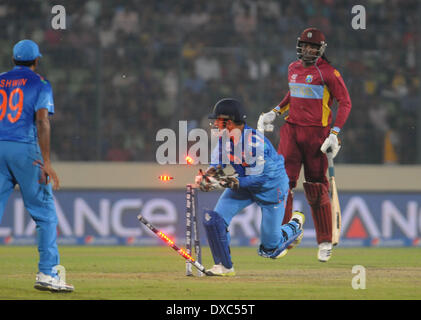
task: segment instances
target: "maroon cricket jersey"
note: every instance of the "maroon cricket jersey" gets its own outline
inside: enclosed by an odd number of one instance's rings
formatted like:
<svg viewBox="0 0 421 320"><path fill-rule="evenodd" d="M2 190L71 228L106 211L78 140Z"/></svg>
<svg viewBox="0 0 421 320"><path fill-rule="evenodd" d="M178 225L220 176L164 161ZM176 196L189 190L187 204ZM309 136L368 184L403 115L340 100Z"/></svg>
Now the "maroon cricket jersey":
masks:
<svg viewBox="0 0 421 320"><path fill-rule="evenodd" d="M314 65L307 67L303 66L301 60L296 61L290 64L288 70L288 75L289 91L281 102L274 110L282 114L289 109L289 113L285 120L290 123L302 126L317 126L322 127L331 126L332 118L331 106L335 98L339 104L335 123L335 127L342 128L345 123L351 109L351 102L348 91L339 72L323 59L319 58Z"/></svg>

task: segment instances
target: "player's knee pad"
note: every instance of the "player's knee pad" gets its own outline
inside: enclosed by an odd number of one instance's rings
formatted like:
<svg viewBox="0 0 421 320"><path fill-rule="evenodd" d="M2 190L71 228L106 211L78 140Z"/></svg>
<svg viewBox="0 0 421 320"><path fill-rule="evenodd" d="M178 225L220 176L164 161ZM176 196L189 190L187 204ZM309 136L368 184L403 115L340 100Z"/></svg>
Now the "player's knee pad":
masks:
<svg viewBox="0 0 421 320"><path fill-rule="evenodd" d="M215 264L221 263L227 268L232 268L232 263L230 254L229 239L227 226L224 219L215 211L207 210L204 217L204 225L208 240L211 251L214 259Z"/></svg>
<svg viewBox="0 0 421 320"><path fill-rule="evenodd" d="M306 197L308 202L311 207L317 207L325 205L325 204L330 202L328 191L327 187L324 184L320 183L304 182L303 184Z"/></svg>

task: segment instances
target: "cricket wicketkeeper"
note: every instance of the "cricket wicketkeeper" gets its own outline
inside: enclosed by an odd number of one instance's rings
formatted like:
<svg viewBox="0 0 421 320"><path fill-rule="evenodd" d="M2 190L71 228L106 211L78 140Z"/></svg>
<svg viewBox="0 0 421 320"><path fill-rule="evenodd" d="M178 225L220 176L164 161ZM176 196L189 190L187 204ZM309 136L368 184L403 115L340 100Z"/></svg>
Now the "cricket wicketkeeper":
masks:
<svg viewBox="0 0 421 320"><path fill-rule="evenodd" d="M270 112L262 114L258 123L258 130L273 131L272 123L277 115L290 111L280 131L280 140L278 151L285 159L285 166L289 179L289 189L285 216L287 220L292 214L293 190L296 186L300 171L303 164L305 177L304 188L305 194L311 210L316 232L317 241L319 245L318 256L319 261L325 262L330 259L332 248L332 230L331 205L328 192L329 184L326 174L328 166L327 158L325 154L329 148L333 151L331 156L335 157L340 148L337 136L346 121L351 109L351 102L348 91L338 70L331 66L324 53L327 45L324 34L316 28L306 28L297 41L297 50L298 60L289 65L288 72L289 91L281 102ZM331 108L334 98L339 102L335 123L332 128L332 113Z"/></svg>
<svg viewBox="0 0 421 320"><path fill-rule="evenodd" d="M294 241L301 236L304 222L304 214L296 212L288 223L283 224L285 202L288 191L288 178L284 168L283 156L278 154L270 142L262 134L246 125L246 114L243 106L238 100L226 98L217 102L209 118L214 120L213 124L218 133L218 142L212 153L211 164L204 174L201 170L195 181L202 191L208 191L225 188L214 209L205 211L204 225L215 265L207 271L207 275L220 276L231 276L235 275L230 252L230 238L228 227L233 217L244 208L255 202L262 209L261 234L261 242L258 252L260 256L273 259L282 257L287 253L289 245L294 245ZM234 175L225 175L223 169L228 163L236 170Z"/></svg>

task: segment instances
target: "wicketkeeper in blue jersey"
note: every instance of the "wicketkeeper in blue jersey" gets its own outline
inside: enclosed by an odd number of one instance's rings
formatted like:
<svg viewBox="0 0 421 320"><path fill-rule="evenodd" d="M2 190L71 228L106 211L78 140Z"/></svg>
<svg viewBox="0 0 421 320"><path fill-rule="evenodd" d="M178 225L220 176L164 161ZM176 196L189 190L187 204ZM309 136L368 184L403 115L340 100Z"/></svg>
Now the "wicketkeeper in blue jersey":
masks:
<svg viewBox="0 0 421 320"><path fill-rule="evenodd" d="M38 272L36 276L35 289L59 292L69 292L74 290L73 286L65 283L57 270L59 263L59 254L56 241L57 231L57 218L52 189L59 189L59 179L50 162L50 128L49 115L54 114L54 106L52 89L50 83L40 75L34 72L38 64L38 60L42 56L36 43L30 40L21 40L13 47L13 59L15 66L11 71L0 74L0 222L3 215L7 200L16 184L19 185L25 207L36 224L37 237L39 256Z"/></svg>
<svg viewBox="0 0 421 320"><path fill-rule="evenodd" d="M285 207L285 202L288 191L288 177L285 171L283 156L278 154L268 139L246 124L246 114L243 105L235 99L226 98L217 102L209 118L214 120L214 126L217 130L217 141L216 146L212 153L211 164L205 173L199 172L196 181L202 191L208 191L216 189L225 188L214 209L205 211L204 220L204 225L215 265L207 271L207 275L214 276L231 276L235 275L230 252L230 236L228 228L233 217L250 204L255 203L260 207L262 212L261 230L261 243L258 250L260 256L274 259L282 257L288 252L288 247L294 246L302 236L302 230L304 222L304 214L295 211L291 219L287 224L282 225ZM223 170L227 164L231 165L236 173L231 175L226 175Z"/></svg>

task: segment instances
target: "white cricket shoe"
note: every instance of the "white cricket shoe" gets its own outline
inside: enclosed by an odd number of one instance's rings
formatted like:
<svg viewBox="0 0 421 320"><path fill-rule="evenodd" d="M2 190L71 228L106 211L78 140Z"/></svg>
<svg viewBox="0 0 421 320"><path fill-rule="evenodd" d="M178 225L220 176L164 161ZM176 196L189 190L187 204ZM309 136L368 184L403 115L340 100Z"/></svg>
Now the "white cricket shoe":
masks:
<svg viewBox="0 0 421 320"><path fill-rule="evenodd" d="M34 288L42 291L61 292L65 293L74 291L74 286L70 284L66 284L60 277L59 275L55 276L55 277L48 275L45 274L41 272L38 272L36 276L36 281L34 285Z"/></svg>
<svg viewBox="0 0 421 320"><path fill-rule="evenodd" d="M235 276L235 272L233 267L229 269L224 267L221 263L216 265L215 265L210 269L206 270L206 275L211 276Z"/></svg>
<svg viewBox="0 0 421 320"><path fill-rule="evenodd" d="M303 227L305 220L305 216L302 212L298 211L294 211L292 217L290 221L294 220L292 219L299 220L297 221L301 224L300 228L302 231L300 235L289 245L287 249L289 250L292 249L300 244L303 238Z"/></svg>
<svg viewBox="0 0 421 320"><path fill-rule="evenodd" d="M319 244L318 256L318 260L321 262L326 262L330 259L332 252L332 250L333 246L331 242L324 242Z"/></svg>

